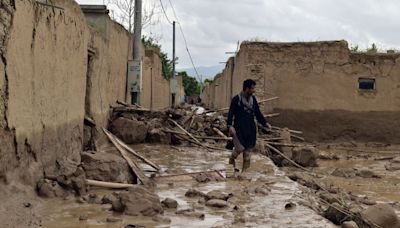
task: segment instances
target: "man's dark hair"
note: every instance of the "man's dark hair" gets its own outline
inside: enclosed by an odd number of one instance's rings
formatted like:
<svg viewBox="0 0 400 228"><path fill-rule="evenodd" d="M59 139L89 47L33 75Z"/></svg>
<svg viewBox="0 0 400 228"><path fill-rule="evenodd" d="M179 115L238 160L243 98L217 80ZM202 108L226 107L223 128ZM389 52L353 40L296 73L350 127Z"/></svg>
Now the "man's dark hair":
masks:
<svg viewBox="0 0 400 228"><path fill-rule="evenodd" d="M250 88L254 85L255 87L256 83L255 81L251 79L248 79L244 81L243 84L243 90L247 89L245 88Z"/></svg>

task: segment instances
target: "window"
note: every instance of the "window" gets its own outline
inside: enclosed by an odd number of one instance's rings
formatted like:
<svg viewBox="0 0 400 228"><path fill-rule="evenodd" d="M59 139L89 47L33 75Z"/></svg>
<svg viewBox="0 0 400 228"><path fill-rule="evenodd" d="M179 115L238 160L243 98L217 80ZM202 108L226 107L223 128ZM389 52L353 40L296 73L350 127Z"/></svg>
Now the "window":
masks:
<svg viewBox="0 0 400 228"><path fill-rule="evenodd" d="M359 89L362 90L371 90L371 91L376 89L375 86L375 79L367 78L359 78L358 82L359 86Z"/></svg>

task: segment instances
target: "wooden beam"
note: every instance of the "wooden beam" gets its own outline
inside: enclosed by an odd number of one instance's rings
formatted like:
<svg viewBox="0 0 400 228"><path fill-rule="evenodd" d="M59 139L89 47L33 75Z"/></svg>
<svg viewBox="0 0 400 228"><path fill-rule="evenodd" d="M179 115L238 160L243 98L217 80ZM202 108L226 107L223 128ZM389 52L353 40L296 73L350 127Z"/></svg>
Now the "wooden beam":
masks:
<svg viewBox="0 0 400 228"><path fill-rule="evenodd" d="M139 179L143 184L147 184L149 181L147 177L145 176L143 172L140 168L138 164L131 159L129 157L126 150L122 147L119 143L109 131L104 128L102 128L104 132L108 138L114 145L118 150L123 158L125 159L132 170Z"/></svg>
<svg viewBox="0 0 400 228"><path fill-rule="evenodd" d="M96 180L86 179L87 184L91 186L100 187L116 189L122 189L131 188L135 186L136 185L130 184L117 183L111 182L98 181Z"/></svg>

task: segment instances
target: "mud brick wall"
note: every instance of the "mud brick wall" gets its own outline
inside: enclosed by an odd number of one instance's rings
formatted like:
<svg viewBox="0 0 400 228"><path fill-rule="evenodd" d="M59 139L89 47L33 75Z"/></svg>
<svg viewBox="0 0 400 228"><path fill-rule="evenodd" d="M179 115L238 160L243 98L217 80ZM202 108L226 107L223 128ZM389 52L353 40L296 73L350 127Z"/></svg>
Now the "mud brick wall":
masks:
<svg viewBox="0 0 400 228"><path fill-rule="evenodd" d="M26 183L33 185L37 179L45 173L50 174L54 173L57 169L56 165L58 160L69 160L75 162L80 162L80 154L82 146L82 137L84 110L84 102L86 79L86 58L87 48L86 25L84 16L79 7L74 1L52 1L63 9L54 8L38 4L32 0L20 0L10 1L2 0L0 5L1 9L0 31L6 31L1 36L1 59L0 63L1 105L0 152L0 175L15 175Z"/></svg>
<svg viewBox="0 0 400 228"><path fill-rule="evenodd" d="M234 94L239 93L244 79L251 78L257 82L257 90L256 95L259 100L278 95L280 99L267 104L262 108L265 113L274 112L280 112L281 116L271 119L272 123L305 131L305 136L313 140L346 140L351 139L363 141L400 142L398 137L400 124L400 97L400 54L355 54L349 52L347 41L329 41L325 42L270 43L258 42L243 42L235 60L232 89ZM370 78L375 79L375 90L371 91L358 90L358 78ZM216 103L207 99L206 104L217 104L215 108L228 107L229 102ZM205 91L213 94L214 82Z"/></svg>

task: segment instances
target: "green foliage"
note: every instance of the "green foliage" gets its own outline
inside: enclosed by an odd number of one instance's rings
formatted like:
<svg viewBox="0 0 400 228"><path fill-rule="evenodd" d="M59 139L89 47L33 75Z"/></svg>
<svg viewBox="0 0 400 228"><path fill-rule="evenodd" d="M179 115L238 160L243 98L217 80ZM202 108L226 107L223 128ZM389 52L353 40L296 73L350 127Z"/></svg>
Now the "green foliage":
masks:
<svg viewBox="0 0 400 228"><path fill-rule="evenodd" d="M151 37L149 37L143 36L142 41L143 42L145 47L148 48L153 48L157 50L161 59L162 67L162 73L164 78L168 80L173 77L172 76L173 72L172 71L173 65L172 60L169 59L167 54L166 53L161 51L161 45L157 43L158 42Z"/></svg>
<svg viewBox="0 0 400 228"><path fill-rule="evenodd" d="M356 46L352 46L351 45L350 50L352 53L357 53L361 51L362 50L360 50L358 45L354 45Z"/></svg>
<svg viewBox="0 0 400 228"><path fill-rule="evenodd" d="M371 54L373 54L378 53L378 49L375 43L372 43L371 47L367 48L366 53Z"/></svg>
<svg viewBox="0 0 400 228"><path fill-rule="evenodd" d="M195 78L188 75L187 72L183 71L178 73L178 76L182 76L182 78L184 89L186 96L199 95L200 93L200 85L198 81Z"/></svg>
<svg viewBox="0 0 400 228"><path fill-rule="evenodd" d="M208 79L208 78L204 80L204 84L211 84L213 81L213 79Z"/></svg>

